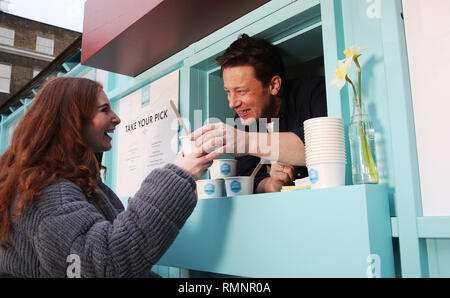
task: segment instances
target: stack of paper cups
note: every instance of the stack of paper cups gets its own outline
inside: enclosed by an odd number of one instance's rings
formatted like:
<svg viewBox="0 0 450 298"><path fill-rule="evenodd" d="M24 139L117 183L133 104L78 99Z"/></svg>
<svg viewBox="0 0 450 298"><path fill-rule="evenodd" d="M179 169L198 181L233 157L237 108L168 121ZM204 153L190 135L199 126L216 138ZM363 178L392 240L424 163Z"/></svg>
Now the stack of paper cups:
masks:
<svg viewBox="0 0 450 298"><path fill-rule="evenodd" d="M345 185L346 151L345 148L345 137L343 120L339 118L325 117L308 119L304 122L305 144L305 151L306 163L311 184L311 188L323 188L340 186Z"/></svg>

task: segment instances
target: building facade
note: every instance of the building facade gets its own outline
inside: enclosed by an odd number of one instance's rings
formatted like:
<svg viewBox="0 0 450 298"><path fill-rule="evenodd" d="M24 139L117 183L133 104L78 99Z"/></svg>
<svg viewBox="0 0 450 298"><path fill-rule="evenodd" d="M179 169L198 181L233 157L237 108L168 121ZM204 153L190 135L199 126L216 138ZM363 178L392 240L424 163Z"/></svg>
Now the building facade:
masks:
<svg viewBox="0 0 450 298"><path fill-rule="evenodd" d="M50 62L57 56L81 34L78 32L65 29L16 16L0 11L0 105L4 103L8 98L19 90L45 67Z"/></svg>

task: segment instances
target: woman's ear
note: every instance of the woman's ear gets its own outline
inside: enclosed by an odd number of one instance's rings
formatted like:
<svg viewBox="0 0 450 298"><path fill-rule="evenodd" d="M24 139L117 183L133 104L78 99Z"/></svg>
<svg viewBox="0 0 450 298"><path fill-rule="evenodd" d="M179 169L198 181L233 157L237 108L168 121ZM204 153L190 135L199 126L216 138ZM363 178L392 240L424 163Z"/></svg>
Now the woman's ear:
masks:
<svg viewBox="0 0 450 298"><path fill-rule="evenodd" d="M271 95L276 96L279 92L281 88L282 80L280 76L274 76L271 80L270 84L269 89Z"/></svg>

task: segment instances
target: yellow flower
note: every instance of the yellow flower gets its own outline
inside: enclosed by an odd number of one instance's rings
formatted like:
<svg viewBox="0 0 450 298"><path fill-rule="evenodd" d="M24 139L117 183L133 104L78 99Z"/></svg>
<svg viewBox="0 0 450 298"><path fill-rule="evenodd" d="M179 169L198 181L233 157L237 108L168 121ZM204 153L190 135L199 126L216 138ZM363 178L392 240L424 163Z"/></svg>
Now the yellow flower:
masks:
<svg viewBox="0 0 450 298"><path fill-rule="evenodd" d="M346 59L338 61L338 67L334 74L334 78L331 82L331 85L337 86L336 87L339 91L343 88L346 83L347 79L347 70L349 66L350 68L351 63L351 59L346 58Z"/></svg>
<svg viewBox="0 0 450 298"><path fill-rule="evenodd" d="M363 48L358 46L352 46L344 51L344 54L351 59L357 58L361 55L364 50L368 49L368 47Z"/></svg>

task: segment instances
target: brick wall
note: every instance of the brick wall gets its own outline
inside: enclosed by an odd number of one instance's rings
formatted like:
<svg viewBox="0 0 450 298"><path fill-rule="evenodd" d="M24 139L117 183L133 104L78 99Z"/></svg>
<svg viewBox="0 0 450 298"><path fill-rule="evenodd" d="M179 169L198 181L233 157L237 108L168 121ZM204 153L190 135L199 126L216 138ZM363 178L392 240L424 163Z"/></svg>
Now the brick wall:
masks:
<svg viewBox="0 0 450 298"><path fill-rule="evenodd" d="M37 36L54 39L54 52L52 56L56 57L80 35L80 33L27 19L2 12L0 12L0 27L11 29L15 31L14 47L25 49L35 52L36 48L36 42ZM0 105L6 101L11 96L20 89L33 78L33 68L42 69L49 63L49 61L37 59L9 53L0 50L0 63L10 64L12 67L10 93L0 93Z"/></svg>

